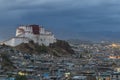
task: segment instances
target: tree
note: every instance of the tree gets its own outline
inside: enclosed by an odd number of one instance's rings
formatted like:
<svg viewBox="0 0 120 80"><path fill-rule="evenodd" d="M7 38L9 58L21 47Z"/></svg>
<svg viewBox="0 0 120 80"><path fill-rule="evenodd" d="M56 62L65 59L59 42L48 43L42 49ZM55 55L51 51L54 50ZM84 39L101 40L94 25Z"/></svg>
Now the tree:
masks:
<svg viewBox="0 0 120 80"><path fill-rule="evenodd" d="M27 78L28 77L24 76L17 75L15 79L16 80L27 80Z"/></svg>
<svg viewBox="0 0 120 80"><path fill-rule="evenodd" d="M36 48L37 52L41 52L46 53L48 52L48 48L44 45L39 46L39 44Z"/></svg>

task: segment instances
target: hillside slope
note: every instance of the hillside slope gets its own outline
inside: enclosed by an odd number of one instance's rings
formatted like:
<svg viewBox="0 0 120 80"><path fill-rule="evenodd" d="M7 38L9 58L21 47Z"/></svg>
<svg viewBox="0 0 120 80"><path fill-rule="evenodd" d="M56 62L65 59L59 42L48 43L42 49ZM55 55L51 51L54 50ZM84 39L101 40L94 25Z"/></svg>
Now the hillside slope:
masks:
<svg viewBox="0 0 120 80"><path fill-rule="evenodd" d="M59 56L57 57L65 55L64 56L75 54L74 53L74 51L73 51L68 43L68 42L61 40L57 40L57 42L52 44L49 44L51 45L47 47L43 45L39 46L39 45L32 42L32 41L27 44L28 43L23 43L15 47L16 49L21 51L24 52L32 54L35 53L36 54L40 54L44 53L53 54L55 56Z"/></svg>

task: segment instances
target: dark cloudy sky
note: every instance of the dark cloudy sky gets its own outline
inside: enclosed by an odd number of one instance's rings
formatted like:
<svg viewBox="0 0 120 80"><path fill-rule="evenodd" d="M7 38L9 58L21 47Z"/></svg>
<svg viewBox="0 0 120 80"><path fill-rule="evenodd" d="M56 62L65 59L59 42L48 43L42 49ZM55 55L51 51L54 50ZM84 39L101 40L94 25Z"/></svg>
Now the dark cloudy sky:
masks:
<svg viewBox="0 0 120 80"><path fill-rule="evenodd" d="M85 32L104 31L114 31L112 32L120 31L120 0L0 0L0 39L5 39L9 37L14 35L16 27L22 24L37 24L42 25L49 30L54 32L56 36L60 38L65 37L73 36L78 35L79 32Z"/></svg>

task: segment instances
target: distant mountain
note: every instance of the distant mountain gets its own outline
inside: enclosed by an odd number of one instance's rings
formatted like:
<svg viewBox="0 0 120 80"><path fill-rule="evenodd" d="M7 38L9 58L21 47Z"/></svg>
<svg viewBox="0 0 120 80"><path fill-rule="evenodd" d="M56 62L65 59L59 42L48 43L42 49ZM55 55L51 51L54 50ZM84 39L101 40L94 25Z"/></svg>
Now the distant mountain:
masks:
<svg viewBox="0 0 120 80"><path fill-rule="evenodd" d="M120 40L120 34L119 36L120 32L112 32L106 31L108 32L104 31L101 31L103 32L81 32L80 35L82 36L83 34L83 38L90 40L100 41L103 40L113 41L117 41ZM81 38L82 38L82 37L81 36Z"/></svg>
<svg viewBox="0 0 120 80"><path fill-rule="evenodd" d="M116 32L106 31L101 31L97 32L98 31L94 32L79 32L73 33L70 35L63 35L67 37L64 37L64 39L78 39L88 41L101 41L105 40L106 42L106 40L111 41L120 41L120 32Z"/></svg>

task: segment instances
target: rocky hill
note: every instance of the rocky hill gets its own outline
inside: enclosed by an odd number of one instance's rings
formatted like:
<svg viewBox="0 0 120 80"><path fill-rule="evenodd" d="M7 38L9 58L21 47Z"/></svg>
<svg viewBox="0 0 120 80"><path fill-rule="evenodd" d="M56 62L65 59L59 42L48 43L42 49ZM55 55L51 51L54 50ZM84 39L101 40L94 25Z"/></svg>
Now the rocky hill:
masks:
<svg viewBox="0 0 120 80"><path fill-rule="evenodd" d="M53 44L49 44L51 45L47 47L43 45L39 46L38 44L33 43L33 41L31 41L28 43L23 43L15 47L15 49L20 50L20 51L28 53L33 54L33 53L38 54L46 53L51 54L55 56L59 56L57 57L62 56L64 56L62 55L66 56L74 54L74 51L73 51L68 43L68 42L61 40L57 40L57 42Z"/></svg>

